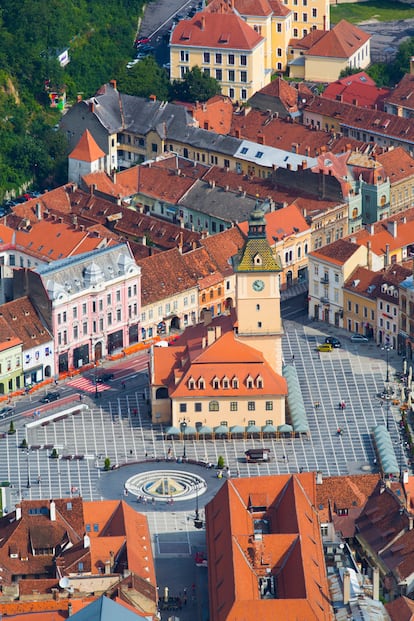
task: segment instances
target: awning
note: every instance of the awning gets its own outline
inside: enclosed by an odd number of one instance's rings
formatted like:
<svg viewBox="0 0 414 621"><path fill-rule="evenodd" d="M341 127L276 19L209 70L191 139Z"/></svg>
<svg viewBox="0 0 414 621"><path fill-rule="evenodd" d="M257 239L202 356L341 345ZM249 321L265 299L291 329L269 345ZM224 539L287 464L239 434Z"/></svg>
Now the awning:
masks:
<svg viewBox="0 0 414 621"><path fill-rule="evenodd" d="M230 433L233 434L244 434L245 430L245 427L237 425L230 427Z"/></svg>
<svg viewBox="0 0 414 621"><path fill-rule="evenodd" d="M261 432L261 428L256 425L250 425L246 428L246 432L249 433L259 433Z"/></svg>
<svg viewBox="0 0 414 621"><path fill-rule="evenodd" d="M167 435L171 435L180 436L180 432L181 433L179 429L173 426L169 426L171 427L166 428L165 433Z"/></svg>
<svg viewBox="0 0 414 621"><path fill-rule="evenodd" d="M276 433L277 431L277 430L275 426L271 424L268 424L262 427L262 432L265 433Z"/></svg>
<svg viewBox="0 0 414 621"><path fill-rule="evenodd" d="M290 433L293 431L293 427L291 425L287 424L283 424L278 426L278 432L283 433Z"/></svg>
<svg viewBox="0 0 414 621"><path fill-rule="evenodd" d="M207 426L201 426L197 431L199 435L212 435L213 431L211 427Z"/></svg>
<svg viewBox="0 0 414 621"><path fill-rule="evenodd" d="M188 425L187 425L184 430L182 430L183 435L187 436L196 434L196 430L195 427Z"/></svg>
<svg viewBox="0 0 414 621"><path fill-rule="evenodd" d="M229 433L229 429L227 425L221 425L219 426L214 428L214 433L217 434L227 434Z"/></svg>

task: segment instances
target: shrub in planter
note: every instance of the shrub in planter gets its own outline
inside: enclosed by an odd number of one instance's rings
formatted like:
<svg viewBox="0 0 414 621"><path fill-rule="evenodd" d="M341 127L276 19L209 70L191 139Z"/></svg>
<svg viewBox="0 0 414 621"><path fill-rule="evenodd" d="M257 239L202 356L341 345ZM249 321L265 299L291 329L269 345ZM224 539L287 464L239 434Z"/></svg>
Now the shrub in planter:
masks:
<svg viewBox="0 0 414 621"><path fill-rule="evenodd" d="M8 432L8 434L12 435L12 434L16 433L15 427L14 426L14 422L12 421L11 420Z"/></svg>
<svg viewBox="0 0 414 621"><path fill-rule="evenodd" d="M224 467L224 460L223 456L219 456L218 459L217 464L217 468L219 469L223 469Z"/></svg>
<svg viewBox="0 0 414 621"><path fill-rule="evenodd" d="M104 461L104 469L105 471L109 471L111 467L110 457L106 457Z"/></svg>
<svg viewBox="0 0 414 621"><path fill-rule="evenodd" d="M50 457L53 459L58 459L58 452L56 448L53 448L52 452Z"/></svg>
<svg viewBox="0 0 414 621"><path fill-rule="evenodd" d="M21 441L20 448L22 448L23 449L28 448L28 444L26 438L25 438Z"/></svg>

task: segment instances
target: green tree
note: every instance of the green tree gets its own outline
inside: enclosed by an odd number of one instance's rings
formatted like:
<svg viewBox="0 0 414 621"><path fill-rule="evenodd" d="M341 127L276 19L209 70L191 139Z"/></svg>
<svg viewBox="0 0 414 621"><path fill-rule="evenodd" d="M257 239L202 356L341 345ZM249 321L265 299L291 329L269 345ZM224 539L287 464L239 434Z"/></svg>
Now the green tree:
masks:
<svg viewBox="0 0 414 621"><path fill-rule="evenodd" d="M170 90L170 98L192 103L199 101L205 101L221 92L221 88L219 82L202 71L198 66L194 66L190 71L185 74L183 80L174 80L171 85Z"/></svg>
<svg viewBox="0 0 414 621"><path fill-rule="evenodd" d="M15 428L14 423L15 422L11 421L9 427L8 433L9 435L13 435L16 431Z"/></svg>
<svg viewBox="0 0 414 621"><path fill-rule="evenodd" d="M131 95L143 97L148 97L155 94L157 98L164 101L169 99L169 88L170 86L167 72L157 64L153 56L149 56L135 64L131 69L127 69L124 65L120 70L117 82L119 91Z"/></svg>
<svg viewBox="0 0 414 621"><path fill-rule="evenodd" d="M59 458L58 452L56 448L53 448L52 452L50 456L53 459L58 459L58 456Z"/></svg>
<svg viewBox="0 0 414 621"><path fill-rule="evenodd" d="M104 469L105 471L109 471L111 467L111 462L109 457L106 457L104 461Z"/></svg>
<svg viewBox="0 0 414 621"><path fill-rule="evenodd" d="M224 460L223 456L219 456L218 459L217 464L217 468L219 469L223 469L224 467Z"/></svg>

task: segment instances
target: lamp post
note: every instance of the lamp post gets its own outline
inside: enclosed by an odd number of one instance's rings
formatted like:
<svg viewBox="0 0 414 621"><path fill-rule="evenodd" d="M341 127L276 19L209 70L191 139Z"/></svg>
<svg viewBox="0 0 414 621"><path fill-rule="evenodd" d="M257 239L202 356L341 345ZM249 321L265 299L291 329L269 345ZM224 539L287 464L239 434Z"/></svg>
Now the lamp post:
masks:
<svg viewBox="0 0 414 621"><path fill-rule="evenodd" d="M27 452L27 482L26 486L28 489L31 488L30 473L29 457L30 453L30 449L28 449Z"/></svg>
<svg viewBox="0 0 414 621"><path fill-rule="evenodd" d="M185 436L185 432L187 427L187 423L184 419L181 423L181 427L183 434L183 459L186 459L186 451Z"/></svg>
<svg viewBox="0 0 414 621"><path fill-rule="evenodd" d="M389 352L393 349L387 342L381 349L385 351L386 353L386 383L389 384Z"/></svg>
<svg viewBox="0 0 414 621"><path fill-rule="evenodd" d="M196 507L195 514L194 525L196 529L201 529L203 526L203 522L200 518L199 513L198 492L199 484L196 484L195 488L196 494Z"/></svg>

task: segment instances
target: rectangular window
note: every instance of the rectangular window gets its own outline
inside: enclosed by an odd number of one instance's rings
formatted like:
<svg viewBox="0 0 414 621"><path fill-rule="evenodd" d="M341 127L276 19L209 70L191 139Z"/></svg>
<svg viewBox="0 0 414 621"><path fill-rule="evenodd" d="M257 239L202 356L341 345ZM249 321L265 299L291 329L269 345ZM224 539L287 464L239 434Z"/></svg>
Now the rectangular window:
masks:
<svg viewBox="0 0 414 621"><path fill-rule="evenodd" d="M282 25L281 23L277 23L277 32L280 33L282 32Z"/></svg>
<svg viewBox="0 0 414 621"><path fill-rule="evenodd" d="M82 324L82 328L83 336L86 336L88 332L88 326L87 322L85 322Z"/></svg>
<svg viewBox="0 0 414 621"><path fill-rule="evenodd" d="M73 319L77 319L77 307L73 307Z"/></svg>
<svg viewBox="0 0 414 621"><path fill-rule="evenodd" d="M247 98L247 90L245 89L241 89L241 100L246 100Z"/></svg>
<svg viewBox="0 0 414 621"><path fill-rule="evenodd" d="M317 8L312 8L312 18L317 18Z"/></svg>
<svg viewBox="0 0 414 621"><path fill-rule="evenodd" d="M240 65L245 66L247 65L247 56L245 55L241 55L240 58Z"/></svg>
<svg viewBox="0 0 414 621"><path fill-rule="evenodd" d="M112 301L111 294L109 294L111 293L107 294L107 305L111 305Z"/></svg>
<svg viewBox="0 0 414 621"><path fill-rule="evenodd" d="M271 401L266 401L265 407L266 411L269 411L273 410L273 402Z"/></svg>
<svg viewBox="0 0 414 621"><path fill-rule="evenodd" d="M233 82L235 81L235 71L233 70L229 70L228 73L228 81Z"/></svg>
<svg viewBox="0 0 414 621"><path fill-rule="evenodd" d="M308 13L303 13L303 20L301 21L306 22L307 22L308 15L306 14Z"/></svg>
<svg viewBox="0 0 414 621"><path fill-rule="evenodd" d="M189 60L189 53L187 51L183 50L181 50L180 55L180 60L183 62L188 62Z"/></svg>
<svg viewBox="0 0 414 621"><path fill-rule="evenodd" d="M87 305L88 304L84 303L82 305L82 314L85 315L87 314Z"/></svg>
<svg viewBox="0 0 414 621"><path fill-rule="evenodd" d="M215 58L215 63L218 64L222 64L222 54L220 53L216 53Z"/></svg>
<svg viewBox="0 0 414 621"><path fill-rule="evenodd" d="M247 81L247 71L240 71L240 81L244 83L248 82Z"/></svg>
<svg viewBox="0 0 414 621"><path fill-rule="evenodd" d="M179 406L179 410L182 414L183 413L187 412L187 404L185 403L180 403Z"/></svg>
<svg viewBox="0 0 414 621"><path fill-rule="evenodd" d="M117 322L120 322L121 320L121 309L117 309L116 314Z"/></svg>
<svg viewBox="0 0 414 621"><path fill-rule="evenodd" d="M96 313L96 302L94 299L92 302L92 312L95 313Z"/></svg>
<svg viewBox="0 0 414 621"><path fill-rule="evenodd" d="M238 402L236 402L232 401L231 403L230 401L230 411L237 411L238 409Z"/></svg>
<svg viewBox="0 0 414 621"><path fill-rule="evenodd" d="M253 401L249 401L248 404L248 411L254 411L255 409L255 402Z"/></svg>
<svg viewBox="0 0 414 621"><path fill-rule="evenodd" d="M119 302L121 301L121 292L122 291L118 290L116 292L116 301Z"/></svg>
<svg viewBox="0 0 414 621"><path fill-rule="evenodd" d="M107 315L107 325L110 326L112 325L112 314L110 311Z"/></svg>
<svg viewBox="0 0 414 621"><path fill-rule="evenodd" d="M196 402L194 405L195 412L201 412L202 410L202 403L200 402Z"/></svg>
<svg viewBox="0 0 414 621"><path fill-rule="evenodd" d="M230 65L234 65L235 63L235 58L234 54L229 54L228 57L228 64Z"/></svg>
<svg viewBox="0 0 414 621"><path fill-rule="evenodd" d="M221 81L222 79L222 70L220 69L216 69L215 74L216 72L216 80Z"/></svg>
<svg viewBox="0 0 414 621"><path fill-rule="evenodd" d="M204 52L203 55L203 62L206 63L210 63L210 53L208 52Z"/></svg>
<svg viewBox="0 0 414 621"><path fill-rule="evenodd" d="M74 326L73 329L73 336L74 340L77 340L78 338L78 326Z"/></svg>
<svg viewBox="0 0 414 621"><path fill-rule="evenodd" d="M94 525L93 523L93 531L95 532L99 532L99 524L95 523Z"/></svg>

